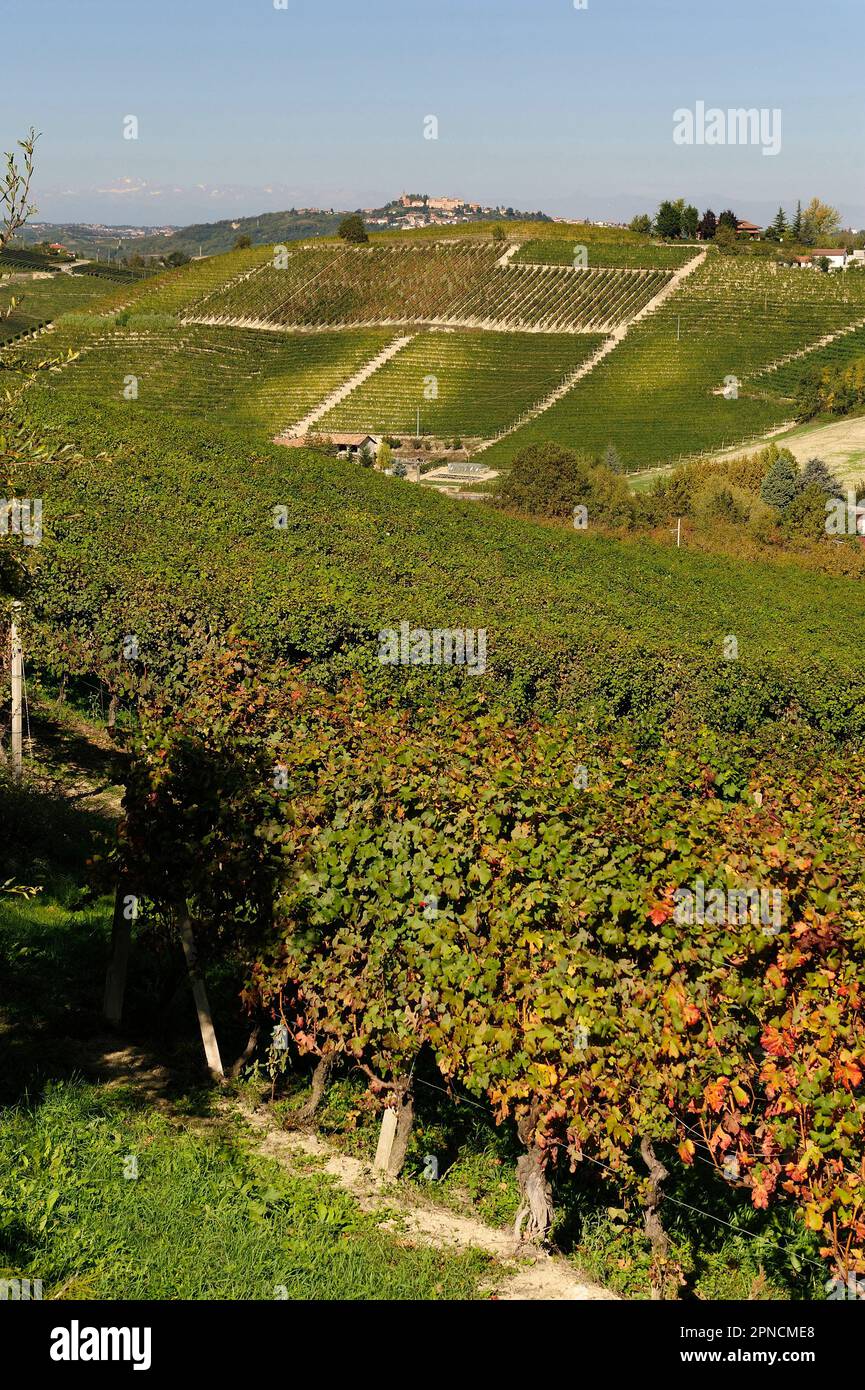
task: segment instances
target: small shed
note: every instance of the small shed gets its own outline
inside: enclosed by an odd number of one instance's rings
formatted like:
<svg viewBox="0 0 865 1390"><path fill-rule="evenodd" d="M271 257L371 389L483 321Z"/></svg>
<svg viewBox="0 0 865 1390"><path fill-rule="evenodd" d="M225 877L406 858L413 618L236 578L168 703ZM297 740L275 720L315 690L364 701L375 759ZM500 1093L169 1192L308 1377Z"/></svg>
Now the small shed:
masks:
<svg viewBox="0 0 865 1390"><path fill-rule="evenodd" d="M337 448L339 457L357 460L366 449L372 454L373 458L377 458L380 446L380 441L377 437L367 434L337 434L329 433L323 437Z"/></svg>

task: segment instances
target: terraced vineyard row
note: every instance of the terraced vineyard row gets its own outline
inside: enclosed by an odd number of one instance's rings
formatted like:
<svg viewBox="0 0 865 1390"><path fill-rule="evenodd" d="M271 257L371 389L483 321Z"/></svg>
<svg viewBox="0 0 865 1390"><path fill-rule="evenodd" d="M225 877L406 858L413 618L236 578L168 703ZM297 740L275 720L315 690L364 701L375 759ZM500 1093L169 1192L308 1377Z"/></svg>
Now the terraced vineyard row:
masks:
<svg viewBox="0 0 865 1390"><path fill-rule="evenodd" d="M242 330L168 325L164 328L114 329L94 336L78 359L42 380L36 388L66 402L114 404L127 410L173 414L205 420L216 418L258 427L269 436L299 419L396 336L385 329L297 335Z"/></svg>
<svg viewBox="0 0 865 1390"><path fill-rule="evenodd" d="M10 306L13 299L18 302L9 317L0 317L0 343L7 342L67 313L85 309L104 295L104 284L94 279L85 280L62 273L57 274L45 279L29 280L8 284L0 282L0 316Z"/></svg>
<svg viewBox="0 0 865 1390"><path fill-rule="evenodd" d="M119 286L105 296L104 305L106 310L119 310L133 304L135 312L181 313L216 290L257 269L261 264L272 260L272 247L258 247L194 261L178 269L166 271L144 284Z"/></svg>
<svg viewBox="0 0 865 1390"><path fill-rule="evenodd" d="M855 360L865 357L865 325L835 338L832 342L804 355L796 357L774 370L767 370L757 374L749 380L755 387L790 400L795 399L798 385L803 376L816 369L842 367Z"/></svg>
<svg viewBox="0 0 865 1390"><path fill-rule="evenodd" d="M408 322L446 316L455 300L489 273L502 251L491 242L478 244L377 246L351 249L342 246L306 247L288 254L284 268L275 268L272 256L255 274L196 303L194 315L266 321L275 325L315 325L356 323L373 321Z"/></svg>
<svg viewBox="0 0 865 1390"><path fill-rule="evenodd" d="M698 254L698 248L693 246L639 244L635 245L613 241L580 241L577 235L570 238L533 239L523 243L512 258L512 264L574 265L576 246L586 247L588 268L628 268L677 270Z"/></svg>
<svg viewBox="0 0 865 1390"><path fill-rule="evenodd" d="M504 463L525 445L547 439L596 451L613 441L629 468L634 468L742 442L792 417L791 403L749 387L750 378L781 358L861 319L865 313L865 277L816 275L712 254L664 305L632 328L623 342L551 409L493 446L484 458L492 465ZM727 379L739 381L739 389L730 383L730 398L722 394Z"/></svg>
<svg viewBox="0 0 865 1390"><path fill-rule="evenodd" d="M604 338L587 334L521 334L464 330L422 333L326 416L317 427L322 431L369 431L396 434L416 432L418 410L422 430L439 436L457 435L484 438L507 426L518 415L545 397L595 351Z"/></svg>
<svg viewBox="0 0 865 1390"><path fill-rule="evenodd" d="M289 254L284 270L267 263L252 274L200 299L188 315L197 321L267 323L277 326L314 326L383 323L404 324L421 323L550 332L602 331L627 321L657 294L669 278L665 271L575 270L548 266L498 266L502 248L493 242L359 247L312 247Z"/></svg>
<svg viewBox="0 0 865 1390"><path fill-rule="evenodd" d="M513 329L550 332L607 331L628 321L657 295L670 278L666 272L656 271L576 270L542 266L515 266L495 270L487 282L458 306L450 320L480 321Z"/></svg>

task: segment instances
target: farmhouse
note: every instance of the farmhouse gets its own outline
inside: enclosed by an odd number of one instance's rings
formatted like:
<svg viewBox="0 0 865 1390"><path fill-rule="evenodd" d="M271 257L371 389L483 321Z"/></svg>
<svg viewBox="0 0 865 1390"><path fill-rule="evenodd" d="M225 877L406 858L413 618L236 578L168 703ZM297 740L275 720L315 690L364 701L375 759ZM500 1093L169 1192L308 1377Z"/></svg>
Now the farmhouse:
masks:
<svg viewBox="0 0 865 1390"><path fill-rule="evenodd" d="M827 259L830 270L845 269L848 261L848 256L845 248L831 248L827 249L815 249L806 256L796 258L796 264L802 268L819 268L821 260Z"/></svg>
<svg viewBox="0 0 865 1390"><path fill-rule="evenodd" d="M356 434L334 433L329 432L325 435L277 436L274 441L287 447L313 447L317 444L325 446L336 446L339 457L357 461L367 449L374 459L377 458L382 441L376 436L360 433Z"/></svg>
<svg viewBox="0 0 865 1390"><path fill-rule="evenodd" d="M759 239L762 235L763 229L757 225L747 220L737 220L737 235L747 238L754 239Z"/></svg>

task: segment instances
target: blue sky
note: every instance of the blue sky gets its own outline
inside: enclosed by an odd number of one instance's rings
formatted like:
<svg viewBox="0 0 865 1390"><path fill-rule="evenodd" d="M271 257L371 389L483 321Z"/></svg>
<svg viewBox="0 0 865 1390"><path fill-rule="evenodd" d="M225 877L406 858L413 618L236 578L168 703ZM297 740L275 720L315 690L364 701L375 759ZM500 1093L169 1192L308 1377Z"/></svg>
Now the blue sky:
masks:
<svg viewBox="0 0 865 1390"><path fill-rule="evenodd" d="M288 0L283 10L268 0L151 0L143 7L110 0L4 0L0 24L5 59L0 101L0 146L4 148L31 123L42 131L36 196L43 219L151 223L210 220L291 206L371 207L407 188L571 216L626 218L673 195L763 221L782 203L818 195L839 207L846 222L865 227L865 114L861 73L865 39L865 0L722 0L589 0L585 11L565 0ZM711 107L781 108L784 145L775 159L750 146L675 146L672 112L701 100ZM139 139L123 140L123 118L138 116ZM439 139L423 139L426 115L439 118Z"/></svg>

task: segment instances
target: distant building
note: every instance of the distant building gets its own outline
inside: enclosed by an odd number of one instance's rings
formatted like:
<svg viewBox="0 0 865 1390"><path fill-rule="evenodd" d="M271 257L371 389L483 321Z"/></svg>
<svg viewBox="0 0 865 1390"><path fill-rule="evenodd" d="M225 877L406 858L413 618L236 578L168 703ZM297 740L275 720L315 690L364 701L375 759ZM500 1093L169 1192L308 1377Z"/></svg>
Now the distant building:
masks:
<svg viewBox="0 0 865 1390"><path fill-rule="evenodd" d="M752 239L758 239L762 236L763 228L744 219L737 222L737 235Z"/></svg>
<svg viewBox="0 0 865 1390"><path fill-rule="evenodd" d="M814 249L808 255L795 258L795 263L802 268L820 269L820 261L824 259L828 261L830 270L841 270L846 269L848 258L846 248L830 248L828 249Z"/></svg>
<svg viewBox="0 0 865 1390"><path fill-rule="evenodd" d="M382 441L377 437L367 434L348 434L328 432L320 435L316 434L292 437L286 436L277 436L274 441L287 447L315 447L316 443L325 443L336 447L340 458L357 461L366 448L377 459Z"/></svg>

